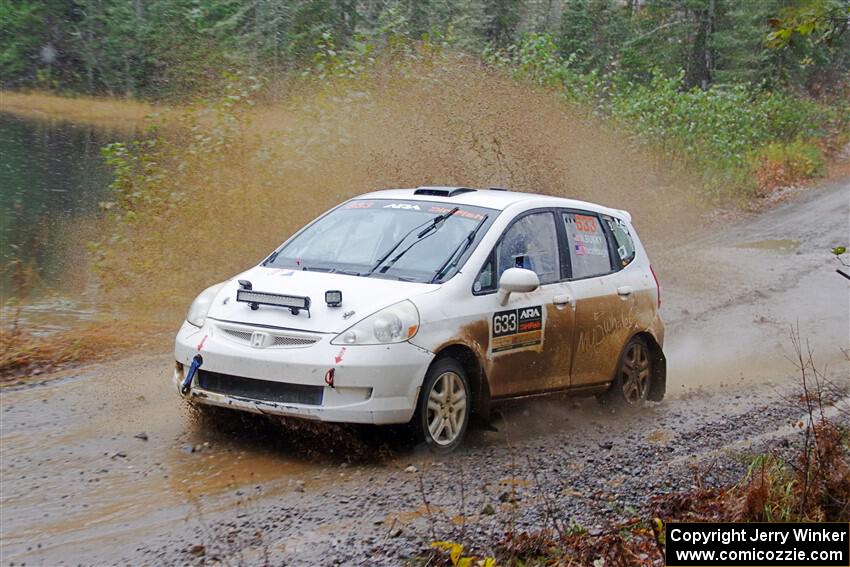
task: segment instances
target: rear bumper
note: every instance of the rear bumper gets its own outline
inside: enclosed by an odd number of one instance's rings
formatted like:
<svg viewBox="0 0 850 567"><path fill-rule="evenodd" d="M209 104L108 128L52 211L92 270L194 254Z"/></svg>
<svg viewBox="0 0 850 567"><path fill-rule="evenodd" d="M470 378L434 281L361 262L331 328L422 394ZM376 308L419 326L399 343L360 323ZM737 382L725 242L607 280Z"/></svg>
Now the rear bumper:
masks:
<svg viewBox="0 0 850 567"><path fill-rule="evenodd" d="M229 340L215 321L209 320L201 330L185 322L175 340L175 358L177 362L173 378L177 390L193 358L199 351L204 360L200 370L243 378L321 388L321 403L299 403L252 398L241 392L237 395L226 391L211 391L201 387L198 374L193 380L191 389L185 397L195 402L257 413L323 421L374 424L406 423L411 419L415 410L419 390L434 354L407 342L387 345L360 345L343 347L329 344L335 335L313 335L319 339L314 344L292 348L256 348ZM329 369L334 369L334 388L325 383L325 376Z"/></svg>

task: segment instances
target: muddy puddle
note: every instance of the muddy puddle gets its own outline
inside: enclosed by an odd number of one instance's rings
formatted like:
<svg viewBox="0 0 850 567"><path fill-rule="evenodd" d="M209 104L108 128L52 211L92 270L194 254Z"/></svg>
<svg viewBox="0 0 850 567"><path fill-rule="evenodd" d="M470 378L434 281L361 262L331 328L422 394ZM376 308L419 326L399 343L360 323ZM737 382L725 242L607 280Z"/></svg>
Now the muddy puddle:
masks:
<svg viewBox="0 0 850 567"><path fill-rule="evenodd" d="M315 483L317 468L307 459L290 457L253 439L249 431L229 435L206 429L187 412L158 369L161 359L131 360L113 366L105 375L92 376L84 373L55 381L40 387L5 391L0 405L3 424L0 451L4 487L0 500L3 509L16 511L3 517L2 545L19 550L35 540L58 546L107 537L112 530L123 531L152 523L177 521L190 512L194 502L240 488L261 485L286 491L298 486L272 482L282 479L301 479Z"/></svg>
<svg viewBox="0 0 850 567"><path fill-rule="evenodd" d="M768 239L738 244L737 247L761 250L766 250L784 252L792 252L799 248L800 244L800 241L791 239Z"/></svg>

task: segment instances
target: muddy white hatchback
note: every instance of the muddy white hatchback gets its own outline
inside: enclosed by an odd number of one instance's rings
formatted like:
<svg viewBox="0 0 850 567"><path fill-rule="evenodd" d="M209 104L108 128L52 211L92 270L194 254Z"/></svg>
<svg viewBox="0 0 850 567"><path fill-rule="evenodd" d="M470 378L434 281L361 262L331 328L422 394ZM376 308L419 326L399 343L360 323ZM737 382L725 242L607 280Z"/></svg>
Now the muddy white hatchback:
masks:
<svg viewBox="0 0 850 567"><path fill-rule="evenodd" d="M600 395L628 403L663 397L666 386L659 287L627 212L584 202L518 192L442 187L372 192L340 204L303 228L257 266L199 294L176 338L174 382L181 394L194 402L265 414L334 422L381 424L411 423L424 441L440 452L452 450L461 442L473 413L486 417L493 401L560 391Z"/></svg>

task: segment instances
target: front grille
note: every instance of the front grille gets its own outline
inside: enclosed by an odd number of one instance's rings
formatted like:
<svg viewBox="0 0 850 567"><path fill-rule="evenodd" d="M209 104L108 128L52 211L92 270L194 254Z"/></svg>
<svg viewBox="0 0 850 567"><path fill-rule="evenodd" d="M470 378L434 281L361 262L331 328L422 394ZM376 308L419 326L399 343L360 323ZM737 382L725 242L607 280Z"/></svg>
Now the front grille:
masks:
<svg viewBox="0 0 850 567"><path fill-rule="evenodd" d="M228 335L242 342L250 343L252 333L248 331L243 331L237 329L225 328L222 330Z"/></svg>
<svg viewBox="0 0 850 567"><path fill-rule="evenodd" d="M319 339L313 338L309 338L286 335L273 335L273 346L306 346L315 343Z"/></svg>
<svg viewBox="0 0 850 567"><path fill-rule="evenodd" d="M318 336L299 335L262 330L271 336L271 344L266 345L269 349L274 347L285 348L302 347L312 345L320 340ZM253 331L242 328L228 327L219 325L225 336L229 339L243 344L250 345Z"/></svg>
<svg viewBox="0 0 850 567"><path fill-rule="evenodd" d="M198 370L198 383L201 388L212 392L263 401L286 403L293 403L318 406L322 404L324 387L277 382L247 378L202 370Z"/></svg>

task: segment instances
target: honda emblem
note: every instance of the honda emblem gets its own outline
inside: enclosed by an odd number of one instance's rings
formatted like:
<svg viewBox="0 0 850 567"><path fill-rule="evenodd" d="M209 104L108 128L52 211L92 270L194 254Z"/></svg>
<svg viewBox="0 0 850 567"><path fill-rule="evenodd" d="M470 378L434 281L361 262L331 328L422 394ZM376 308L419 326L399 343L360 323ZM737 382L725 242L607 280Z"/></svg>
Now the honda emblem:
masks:
<svg viewBox="0 0 850 567"><path fill-rule="evenodd" d="M268 335L269 334L261 332L253 332L251 336L251 346L256 348L260 348L265 347Z"/></svg>

